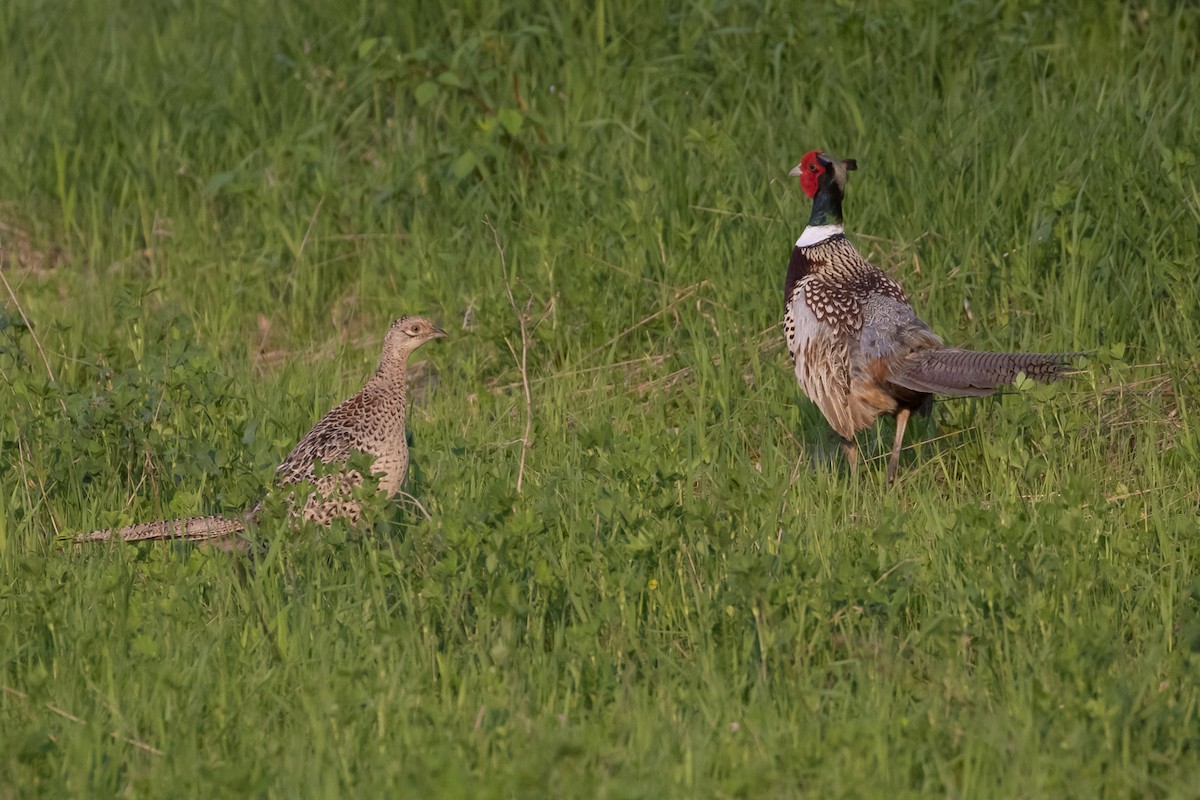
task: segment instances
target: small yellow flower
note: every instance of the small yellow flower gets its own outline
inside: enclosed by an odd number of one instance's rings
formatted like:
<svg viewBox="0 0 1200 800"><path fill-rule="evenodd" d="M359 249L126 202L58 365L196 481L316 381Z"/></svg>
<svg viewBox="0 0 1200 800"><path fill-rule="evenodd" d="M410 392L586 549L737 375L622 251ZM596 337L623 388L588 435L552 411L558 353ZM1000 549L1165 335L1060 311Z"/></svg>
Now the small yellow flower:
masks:
<svg viewBox="0 0 1200 800"><path fill-rule="evenodd" d="M649 590L653 591L657 590L659 584L656 579L650 579L647 585Z"/></svg>

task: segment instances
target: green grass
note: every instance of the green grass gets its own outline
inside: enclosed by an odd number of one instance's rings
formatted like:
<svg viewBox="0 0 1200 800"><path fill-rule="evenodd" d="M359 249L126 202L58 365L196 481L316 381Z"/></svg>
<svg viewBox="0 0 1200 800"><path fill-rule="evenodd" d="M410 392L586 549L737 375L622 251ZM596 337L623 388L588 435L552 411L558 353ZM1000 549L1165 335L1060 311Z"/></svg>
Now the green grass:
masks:
<svg viewBox="0 0 1200 800"><path fill-rule="evenodd" d="M1194 797L1200 781L1200 358L1199 10L1190 3L996 2L737 3L604 0L593 5L481 0L447 12L428 2L9 2L0 10L0 251L7 290L0 300L0 796L827 797ZM1093 352L1077 380L980 401L949 401L911 429L898 491L883 486L890 422L860 437L868 462L851 481L825 423L796 387L779 331L785 261L810 209L786 171L814 146L858 161L845 210L863 252L903 282L922 315L953 345ZM254 502L297 437L371 373L387 322L405 312L436 318L453 336L422 351L409 488L434 519L398 507L362 532L261 529L271 549L256 562L182 545L62 547L59 534L167 516L232 511ZM521 337L486 217L499 231L518 306L529 304L533 432L520 494L516 488L526 407L513 352Z"/></svg>

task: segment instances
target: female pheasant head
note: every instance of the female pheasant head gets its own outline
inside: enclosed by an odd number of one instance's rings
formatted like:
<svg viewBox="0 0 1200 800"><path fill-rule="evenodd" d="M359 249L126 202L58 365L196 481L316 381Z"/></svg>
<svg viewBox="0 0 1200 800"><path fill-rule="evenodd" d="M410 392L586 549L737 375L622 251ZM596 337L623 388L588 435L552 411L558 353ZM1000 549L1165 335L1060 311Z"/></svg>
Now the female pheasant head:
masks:
<svg viewBox="0 0 1200 800"><path fill-rule="evenodd" d="M395 320L389 328L385 337L380 367L380 373L389 368L404 367L410 354L427 341L447 336L446 332L426 319L416 316L405 316Z"/></svg>

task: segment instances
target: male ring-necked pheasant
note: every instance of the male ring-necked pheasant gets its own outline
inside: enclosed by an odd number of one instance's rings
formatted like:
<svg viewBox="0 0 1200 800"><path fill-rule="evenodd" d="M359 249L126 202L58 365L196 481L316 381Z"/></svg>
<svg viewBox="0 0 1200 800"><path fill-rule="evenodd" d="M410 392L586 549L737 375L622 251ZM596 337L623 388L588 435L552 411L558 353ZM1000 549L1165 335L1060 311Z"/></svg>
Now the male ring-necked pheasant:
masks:
<svg viewBox="0 0 1200 800"><path fill-rule="evenodd" d="M839 160L811 150L791 172L813 203L810 221L793 248L785 282L785 334L799 384L839 436L853 472L857 463L856 432L871 426L880 415L889 414L896 418L896 432L887 472L889 484L894 482L907 421L913 411L928 412L934 394L950 396L984 396L1015 380L1020 373L1044 383L1056 379L1069 365L1070 354L1008 353L978 352L946 347L940 338L916 315L900 285L862 257L844 235L842 205L848 170L856 170L856 160Z"/></svg>
<svg viewBox="0 0 1200 800"><path fill-rule="evenodd" d="M379 476L378 491L388 497L397 493L406 474L409 458L406 436L407 384L407 362L410 354L427 341L445 336L444 331L421 317L409 316L394 320L386 334L379 367L359 392L325 414L276 469L276 482L280 487L310 481L314 488L299 513L302 519L328 525L339 518L357 522L362 506L352 495L352 490L363 483L363 476L355 470L317 470L318 463L335 465L347 461L353 453L360 452L373 457L371 473ZM207 516L132 525L114 531L102 530L77 536L77 542L119 539L130 541L177 539L201 542L229 542L259 513L262 503L237 517Z"/></svg>

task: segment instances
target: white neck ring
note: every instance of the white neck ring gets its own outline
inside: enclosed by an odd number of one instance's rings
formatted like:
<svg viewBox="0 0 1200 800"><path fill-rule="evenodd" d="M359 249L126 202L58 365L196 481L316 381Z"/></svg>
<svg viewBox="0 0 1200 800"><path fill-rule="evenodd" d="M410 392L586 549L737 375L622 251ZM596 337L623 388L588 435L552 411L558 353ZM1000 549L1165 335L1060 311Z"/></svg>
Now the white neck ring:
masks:
<svg viewBox="0 0 1200 800"><path fill-rule="evenodd" d="M795 246L800 247L809 247L817 244L835 236L843 234L844 230L843 225L839 224L834 225L806 226L806 227L797 241Z"/></svg>

